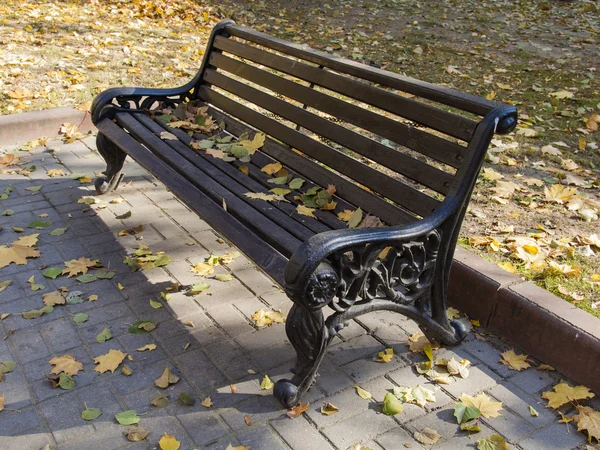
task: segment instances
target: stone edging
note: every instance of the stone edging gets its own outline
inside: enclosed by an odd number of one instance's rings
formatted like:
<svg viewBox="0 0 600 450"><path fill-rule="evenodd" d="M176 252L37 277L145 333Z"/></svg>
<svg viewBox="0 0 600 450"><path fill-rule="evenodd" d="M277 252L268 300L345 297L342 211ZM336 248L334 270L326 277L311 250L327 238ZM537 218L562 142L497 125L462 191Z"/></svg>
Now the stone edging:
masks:
<svg viewBox="0 0 600 450"><path fill-rule="evenodd" d="M482 326L517 346L528 354L553 366L568 377L600 394L600 320L531 283L522 281L518 276L509 273L476 255L460 247L456 249L455 259L450 276L449 293L449 303L473 319L478 319ZM12 115L0 116L0 146L6 147L24 143L42 137L52 138L58 136L59 127L66 122L80 125L80 131L84 133L94 128L89 114L68 107Z"/></svg>
<svg viewBox="0 0 600 450"><path fill-rule="evenodd" d="M64 123L71 123L80 126L79 132L85 133L95 128L94 127L89 113L81 111L71 107L60 107L46 110L0 116L0 146L5 147L10 147L43 137L53 138L58 136L60 127Z"/></svg>
<svg viewBox="0 0 600 450"><path fill-rule="evenodd" d="M600 320L549 292L508 272L464 249L457 248L454 262L450 276L449 291L449 303L473 319L478 319L483 327L516 345L526 353L554 367L560 372L577 382L588 387L595 392L600 393Z"/></svg>

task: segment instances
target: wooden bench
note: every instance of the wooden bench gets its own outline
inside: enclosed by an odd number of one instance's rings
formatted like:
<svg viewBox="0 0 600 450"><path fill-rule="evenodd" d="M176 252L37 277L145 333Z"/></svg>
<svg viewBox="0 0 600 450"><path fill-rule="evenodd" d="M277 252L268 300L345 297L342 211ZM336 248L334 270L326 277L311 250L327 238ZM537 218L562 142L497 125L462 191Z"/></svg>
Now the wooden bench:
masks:
<svg viewBox="0 0 600 450"><path fill-rule="evenodd" d="M320 363L332 338L353 318L378 309L397 312L415 320L430 340L452 345L460 342L467 333L462 323L446 319L446 290L457 237L476 180L493 133L509 133L517 123L517 108L346 60L224 21L213 29L201 68L189 83L177 89L114 88L99 94L93 103L93 120L98 129L97 148L108 164L104 177L95 180L99 194L115 189L123 176L121 169L128 154L283 287L294 304L286 320L286 332L298 355L292 380L279 380L273 393L284 406L293 407L314 382ZM244 195L248 193L271 195L274 187L292 191L269 201ZM284 170L270 175L262 170L266 165L280 163ZM362 209L362 224L352 228L337 216L358 222ZM322 309L327 305L334 310L325 321ZM200 131L214 128L219 124L211 139Z"/></svg>

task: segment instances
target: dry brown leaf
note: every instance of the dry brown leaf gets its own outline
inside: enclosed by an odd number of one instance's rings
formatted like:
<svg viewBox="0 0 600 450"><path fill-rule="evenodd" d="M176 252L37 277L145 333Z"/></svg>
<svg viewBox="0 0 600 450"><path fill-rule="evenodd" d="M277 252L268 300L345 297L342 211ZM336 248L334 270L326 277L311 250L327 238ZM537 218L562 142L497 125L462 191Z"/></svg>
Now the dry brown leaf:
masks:
<svg viewBox="0 0 600 450"><path fill-rule="evenodd" d="M100 373L104 373L108 371L114 372L122 361L123 361L127 354L122 352L119 350L110 349L108 353L97 357L93 360L95 364L99 364L93 369Z"/></svg>
<svg viewBox="0 0 600 450"><path fill-rule="evenodd" d="M201 403L201 405L207 408L208 408L212 407L214 403L212 402L211 397L206 397Z"/></svg>
<svg viewBox="0 0 600 450"><path fill-rule="evenodd" d="M55 357L50 360L48 364L54 365L50 373L53 374L60 374L61 371L70 376L74 376L78 374L78 372L84 370L83 364L75 359L73 355L66 354L59 357Z"/></svg>
<svg viewBox="0 0 600 450"><path fill-rule="evenodd" d="M433 445L437 443L441 438L441 437L437 431L430 428L425 428L420 432L415 432L413 436L419 442L426 445Z"/></svg>
<svg viewBox="0 0 600 450"><path fill-rule="evenodd" d="M160 388L167 388L170 384L174 384L178 382L180 378L176 375L172 373L168 367L166 367L162 375L156 380L155 381L155 385Z"/></svg>
<svg viewBox="0 0 600 450"><path fill-rule="evenodd" d="M24 236L13 242L11 247L4 246L0 246L0 268L6 267L12 263L19 265L27 265L27 258L36 258L40 256L39 250L33 247L37 242L38 233L27 236Z"/></svg>
<svg viewBox="0 0 600 450"><path fill-rule="evenodd" d="M49 293L43 294L42 299L43 297L43 303L48 306L61 305L66 303L66 299L62 296L61 292L57 290Z"/></svg>
<svg viewBox="0 0 600 450"><path fill-rule="evenodd" d="M68 276L69 278L76 275L81 274L86 274L89 268L96 266L100 262L97 260L92 260L86 257L81 257L81 258L65 262L66 267L62 272L62 274L69 274Z"/></svg>
<svg viewBox="0 0 600 450"><path fill-rule="evenodd" d="M304 403L300 402L295 406L289 410L288 409L287 415L291 418L295 418L301 415L310 407L310 403Z"/></svg>
<svg viewBox="0 0 600 450"><path fill-rule="evenodd" d="M528 361L528 355L523 354L519 355L515 354L514 349L501 353L502 359L499 361L503 364L514 370L519 371L531 367Z"/></svg>

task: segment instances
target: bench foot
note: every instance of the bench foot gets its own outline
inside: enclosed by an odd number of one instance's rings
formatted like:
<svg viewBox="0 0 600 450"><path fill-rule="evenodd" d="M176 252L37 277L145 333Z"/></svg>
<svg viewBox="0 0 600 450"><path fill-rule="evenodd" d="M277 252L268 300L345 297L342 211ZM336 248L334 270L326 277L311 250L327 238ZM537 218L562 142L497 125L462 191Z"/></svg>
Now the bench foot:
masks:
<svg viewBox="0 0 600 450"><path fill-rule="evenodd" d="M114 144L105 136L101 133L98 133L96 141L96 145L99 152L106 162L107 166L103 177L96 178L94 185L98 194L101 195L116 189L123 178L125 174L121 171L127 154Z"/></svg>

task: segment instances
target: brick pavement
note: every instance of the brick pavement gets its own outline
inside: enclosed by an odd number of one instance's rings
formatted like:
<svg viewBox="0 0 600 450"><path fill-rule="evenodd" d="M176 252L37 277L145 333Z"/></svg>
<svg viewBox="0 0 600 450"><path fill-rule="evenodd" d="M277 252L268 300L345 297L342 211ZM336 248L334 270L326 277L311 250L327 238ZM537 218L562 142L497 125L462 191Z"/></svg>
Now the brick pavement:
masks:
<svg viewBox="0 0 600 450"><path fill-rule="evenodd" d="M0 194L10 184L15 188L6 200L0 200L0 212L10 208L15 214L0 217L2 244L22 236L11 228L24 226L44 213L54 225L39 232L40 258L29 260L28 265L11 265L0 270L0 282L10 278L12 283L0 296L0 314L12 314L0 322L0 361L15 360L18 365L0 386L7 405L0 415L0 449L39 449L49 444L51 449L88 449L155 448L163 433L174 435L183 448L225 449L228 444L250 446L254 449L345 449L360 442L371 449L425 448L411 437L426 426L436 429L444 437L434 449L474 448L478 437L500 432L513 449L585 449L586 438L570 424L559 424L539 393L562 378L560 374L532 369L517 373L498 363L499 353L509 347L491 334L484 343L470 335L460 347L440 351L473 362L470 378L437 387L416 374L411 364L422 357L409 353L404 342L417 329L414 323L400 316L379 312L358 318L336 338L325 359L317 384L306 397L312 404L306 414L292 421L259 382L266 372L274 380L288 376L294 354L281 325L256 330L250 317L256 309L274 307L287 311L292 304L278 288L243 256L219 272L233 274L234 280L224 283L212 280L210 290L193 298L175 293L162 309L151 308L148 302L175 281L185 286L202 280L188 270L211 253L221 254L232 250L208 225L188 210L140 167L129 160L126 165L127 180L117 192L104 196L101 209L77 203L81 197L94 194L93 187L65 177L47 178L46 170L52 168L93 176L105 167L95 151L93 136L68 145L52 140L49 145L53 152L40 148L23 157L38 167L31 177L0 175ZM473 394L483 392L504 403L503 417L483 421L482 432L471 436L460 431L452 415L453 405L462 393ZM85 285L63 276L54 280L43 278L40 268L83 256L95 258L118 273L112 280L99 280ZM396 385L415 386L420 383L436 391L436 401L423 408L407 404L403 413L393 417L383 416L377 403ZM41 295L63 286L100 297L94 302L62 306L37 319L25 320L18 313L43 307ZM67 353L73 354L86 368L75 377L76 387L71 390L53 389L46 377L51 368L49 358ZM173 256L173 262L162 268L132 273L121 260L142 243ZM134 371L128 378L120 372L97 374L92 359L111 349L131 353L136 361L125 361ZM130 408L142 415L140 425L152 432L144 442L129 443L113 416ZM131 335L127 330L130 323L142 319L156 321L159 326L149 334ZM181 377L179 382L162 391L153 385L166 366ZM215 406L186 406L176 401L182 391L199 400L210 396ZM387 365L374 362L375 354L389 345L395 349L395 359ZM102 416L86 423L80 416L85 406L101 408ZM172 402L164 409L149 404L159 393L167 393ZM319 406L327 400L341 409L332 416L320 415ZM145 227L140 236L117 236L120 230L141 224ZM358 383L373 394L374 402L357 397L352 385ZM114 337L105 343L96 343L96 336L107 326ZM34 292L26 281L32 276L45 288ZM73 314L85 312L90 317L85 323L74 323ZM158 348L141 354L134 349L153 342ZM48 233L56 227L69 227L63 236L52 236ZM530 417L528 404L540 412L539 417ZM41 191L32 193L25 188L42 185ZM122 197L123 203L111 204L108 200ZM131 218L116 218L130 210ZM245 424L246 414L253 425Z"/></svg>

